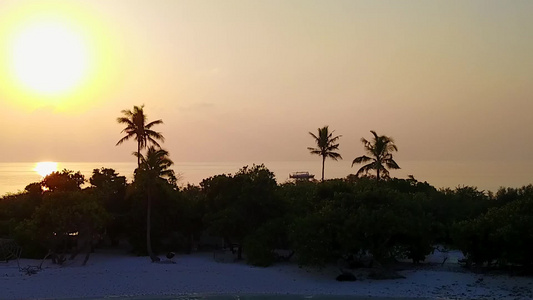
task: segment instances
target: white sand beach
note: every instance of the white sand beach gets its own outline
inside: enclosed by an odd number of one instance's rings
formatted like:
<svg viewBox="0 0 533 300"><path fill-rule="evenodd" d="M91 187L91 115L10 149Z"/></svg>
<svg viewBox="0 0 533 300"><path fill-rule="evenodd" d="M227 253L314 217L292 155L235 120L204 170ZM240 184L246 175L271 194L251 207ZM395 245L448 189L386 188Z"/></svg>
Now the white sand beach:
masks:
<svg viewBox="0 0 533 300"><path fill-rule="evenodd" d="M53 265L50 261L44 261L42 270L32 276L20 271L16 261L0 262L0 299L94 298L136 296L164 296L196 294L212 294L247 295L251 294L304 295L341 295L369 297L384 297L476 299L533 299L533 278L475 274L444 266L427 269L399 271L406 279L382 280L363 279L352 282L337 282L334 277L339 274L338 268L330 267L320 271L313 269L299 268L296 264L288 263L279 264L266 268L249 266L242 262L234 263L225 263L215 262L211 253L198 253L190 255L178 255L172 259L176 264L151 263L147 257L133 257L117 251L98 251L92 255L86 266L81 266L82 257L66 262L64 266ZM40 260L21 259L20 263L21 267L41 264Z"/></svg>

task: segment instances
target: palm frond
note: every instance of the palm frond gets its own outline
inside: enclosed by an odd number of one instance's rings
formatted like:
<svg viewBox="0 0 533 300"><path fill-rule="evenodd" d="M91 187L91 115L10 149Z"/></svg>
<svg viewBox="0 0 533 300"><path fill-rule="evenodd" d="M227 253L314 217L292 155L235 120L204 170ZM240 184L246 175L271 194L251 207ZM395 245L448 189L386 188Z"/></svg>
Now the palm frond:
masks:
<svg viewBox="0 0 533 300"><path fill-rule="evenodd" d="M336 160L343 158L337 153L329 155L334 151L339 149L339 144L334 142L338 141L341 136L333 136L334 131L329 132L329 126L325 126L318 129L318 135L313 134L315 133L309 132L309 134L316 140L317 148L310 147L306 148L311 151L311 154L315 154L320 155L324 157L329 157Z"/></svg>
<svg viewBox="0 0 533 300"><path fill-rule="evenodd" d="M318 141L319 139L316 135L311 132L308 132L314 139Z"/></svg>
<svg viewBox="0 0 533 300"><path fill-rule="evenodd" d="M133 151L132 154L134 156L137 158L139 158L141 162L142 163L146 161L145 157L142 154L142 153L135 151Z"/></svg>
<svg viewBox="0 0 533 300"><path fill-rule="evenodd" d="M158 132L151 130L145 129L145 134L152 142L155 139L161 140L163 143L165 140L165 139L163 135L159 132Z"/></svg>
<svg viewBox="0 0 533 300"><path fill-rule="evenodd" d="M361 173L367 173L372 170L373 170L373 163L371 163L366 165L365 165L360 168L355 175L358 177L359 177Z"/></svg>
<svg viewBox="0 0 533 300"><path fill-rule="evenodd" d="M127 117L131 117L133 114L134 113L130 110L122 110L121 113L125 115Z"/></svg>
<svg viewBox="0 0 533 300"><path fill-rule="evenodd" d="M342 159L342 157L339 153L333 152L328 152L326 155L331 158L336 161L338 161L338 159Z"/></svg>
<svg viewBox="0 0 533 300"><path fill-rule="evenodd" d="M129 125L133 125L133 123L129 118L123 117L119 117L116 119L119 124L123 124L122 123Z"/></svg>
<svg viewBox="0 0 533 300"><path fill-rule="evenodd" d="M352 163L352 167L356 163L361 163L372 159L373 162L361 168L358 172L367 172L372 169L378 171L377 176L378 181L381 173L385 179L389 177L389 171L386 169L398 169L400 168L397 163L393 159L392 152L397 151L398 149L394 142L393 138L386 136L379 136L374 130L370 130L373 136L372 142L364 138L360 138L364 146L365 150L370 156L370 157L364 155L356 158Z"/></svg>
<svg viewBox="0 0 533 300"><path fill-rule="evenodd" d="M146 116L144 113L144 104L140 106L134 106L132 110L123 110L120 112L124 115L116 119L119 124L126 124L126 127L120 132L128 134L119 140L116 145L119 145L133 137L137 142L139 149L144 149L150 143L160 147L158 141L164 142L164 137L160 132L152 131L150 128L158 124L162 124L163 120L158 120L145 124L146 120Z"/></svg>
<svg viewBox="0 0 533 300"><path fill-rule="evenodd" d="M353 166L353 165L357 163L358 164L366 162L371 160L373 159L367 156L363 155L363 156L358 157L354 159L352 163L352 168Z"/></svg>
<svg viewBox="0 0 533 300"><path fill-rule="evenodd" d="M388 159L390 160L385 161L385 165L386 164L388 168L393 169L400 169L399 165L392 159Z"/></svg>
<svg viewBox="0 0 533 300"><path fill-rule="evenodd" d="M311 154L322 155L322 151L320 149L308 148L308 151L309 149Z"/></svg>
<svg viewBox="0 0 533 300"><path fill-rule="evenodd" d="M134 136L131 134L129 134L125 136L119 140L116 144L116 146L117 146L128 140L132 137Z"/></svg>
<svg viewBox="0 0 533 300"><path fill-rule="evenodd" d="M388 179L390 178L390 174L388 170L384 168L380 169L380 179Z"/></svg>
<svg viewBox="0 0 533 300"><path fill-rule="evenodd" d="M153 121L145 125L146 130L147 129L150 129L152 126L160 124L164 124L162 120L160 118L159 120Z"/></svg>

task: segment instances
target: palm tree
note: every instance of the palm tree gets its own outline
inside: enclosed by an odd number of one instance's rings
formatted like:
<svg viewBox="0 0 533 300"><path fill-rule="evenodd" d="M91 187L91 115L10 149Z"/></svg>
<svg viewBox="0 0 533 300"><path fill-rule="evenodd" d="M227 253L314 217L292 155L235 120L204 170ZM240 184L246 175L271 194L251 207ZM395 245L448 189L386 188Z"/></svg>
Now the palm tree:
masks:
<svg viewBox="0 0 533 300"><path fill-rule="evenodd" d="M329 157L336 161L342 158L340 154L334 151L338 150L339 146L337 142L341 135L333 137L334 131L330 132L327 125L322 128L318 128L318 136L309 131L309 133L315 140L318 148L309 147L306 149L310 150L310 153L322 156L322 182L324 179L324 167L326 158Z"/></svg>
<svg viewBox="0 0 533 300"><path fill-rule="evenodd" d="M384 136L378 136L375 131L370 131L374 136L373 140L369 141L362 137L361 140L367 153L370 157L365 155L358 157L353 160L352 165L371 161L371 162L361 167L356 174L358 177L362 172L367 173L372 170L376 170L376 178L378 182L382 176L384 178L389 178L389 172L386 168L393 169L401 169L394 160L391 152L398 151L397 147L394 143L394 140L390 137Z"/></svg>
<svg viewBox="0 0 533 300"><path fill-rule="evenodd" d="M169 153L165 150L151 146L147 150L147 154L145 156L138 152L134 153L138 158L140 162L140 165L135 174L135 180L142 185L146 193L147 199L147 229L146 234L147 246L147 250L152 262L159 260L157 256L153 253L151 245L151 207L152 197L157 187L164 185L168 183L175 184L176 178L174 171L170 167L174 164L168 157Z"/></svg>
<svg viewBox="0 0 533 300"><path fill-rule="evenodd" d="M121 112L124 116L116 118L119 124L126 124L126 127L120 132L127 134L117 142L117 146L130 139L133 138L137 141L137 153L140 153L141 150L147 147L148 143L150 143L160 148L160 146L157 140L164 142L164 138L161 133L154 131L151 129L154 125L163 124L161 119L146 124L147 120L146 116L143 111L144 105L139 106L134 106L133 110L122 110ZM140 166L141 162L138 156L138 167Z"/></svg>

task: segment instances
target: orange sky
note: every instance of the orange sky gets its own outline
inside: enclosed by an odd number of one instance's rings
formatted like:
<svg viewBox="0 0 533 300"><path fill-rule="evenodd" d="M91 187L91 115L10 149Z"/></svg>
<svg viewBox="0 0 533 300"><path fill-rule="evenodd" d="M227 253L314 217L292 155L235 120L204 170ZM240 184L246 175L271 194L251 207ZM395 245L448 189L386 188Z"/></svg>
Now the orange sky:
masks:
<svg viewBox="0 0 533 300"><path fill-rule="evenodd" d="M158 128L168 140L164 145L175 161L313 160L306 148L314 144L307 133L327 124L342 136L340 152L347 161L362 154L361 136L370 137L370 129L394 137L399 148L396 161L409 160L455 161L461 160L508 161L533 161L532 117L533 105L533 1L290 1L130 1L68 1L10 1L0 1L0 66L0 138L2 145L0 161L131 161L134 142L115 148L122 128L115 121L121 110L145 103L149 119L162 119L166 124ZM18 86L11 69L11 41L17 39L18 30L39 16L48 21L57 18L82 39L91 65L79 87L64 94L46 95Z"/></svg>

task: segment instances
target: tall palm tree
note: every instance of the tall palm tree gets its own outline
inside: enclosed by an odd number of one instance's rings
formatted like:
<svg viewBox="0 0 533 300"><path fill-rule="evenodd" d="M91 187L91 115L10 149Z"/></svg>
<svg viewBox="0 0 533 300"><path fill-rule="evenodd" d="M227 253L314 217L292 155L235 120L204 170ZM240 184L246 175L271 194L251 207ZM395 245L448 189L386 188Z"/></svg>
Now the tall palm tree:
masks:
<svg viewBox="0 0 533 300"><path fill-rule="evenodd" d="M117 146L130 139L133 138L137 141L137 153L148 146L148 142L160 148L158 141L164 142L164 138L162 134L151 129L154 125L163 124L161 119L146 124L147 118L143 111L144 105L139 106L134 106L133 110L122 110L121 112L124 116L116 118L119 124L124 124L127 126L120 132L127 134L117 142ZM141 162L138 156L138 167L140 166Z"/></svg>
<svg viewBox="0 0 533 300"><path fill-rule="evenodd" d="M147 250L152 262L159 260L152 250L151 243L151 215L152 197L158 187L167 183L175 184L176 178L174 171L170 168L173 164L172 160L170 160L168 151L152 146L148 147L146 155L134 152L140 162L140 166L136 171L135 178L136 182L140 183L146 192L147 200L147 227L146 232Z"/></svg>
<svg viewBox="0 0 533 300"><path fill-rule="evenodd" d="M390 137L384 136L378 136L375 131L370 131L374 136L371 142L361 137L361 141L364 145L365 150L370 157L365 155L355 158L352 163L352 168L354 164L357 164L371 162L361 167L356 174L358 177L362 172L367 173L372 170L376 170L376 178L378 182L382 178L389 178L389 171L386 169L401 169L394 160L392 154L393 151L398 151L397 147L394 143L394 140Z"/></svg>
<svg viewBox="0 0 533 300"><path fill-rule="evenodd" d="M322 175L321 180L324 181L324 171L325 161L327 157L328 157L336 161L339 159L342 159L341 155L334 151L338 150L339 146L337 142L341 135L337 136L333 136L334 131L330 132L327 125L322 128L318 128L318 136L309 131L309 133L315 140L317 146L316 148L310 147L307 148L311 154L315 154L322 157Z"/></svg>

